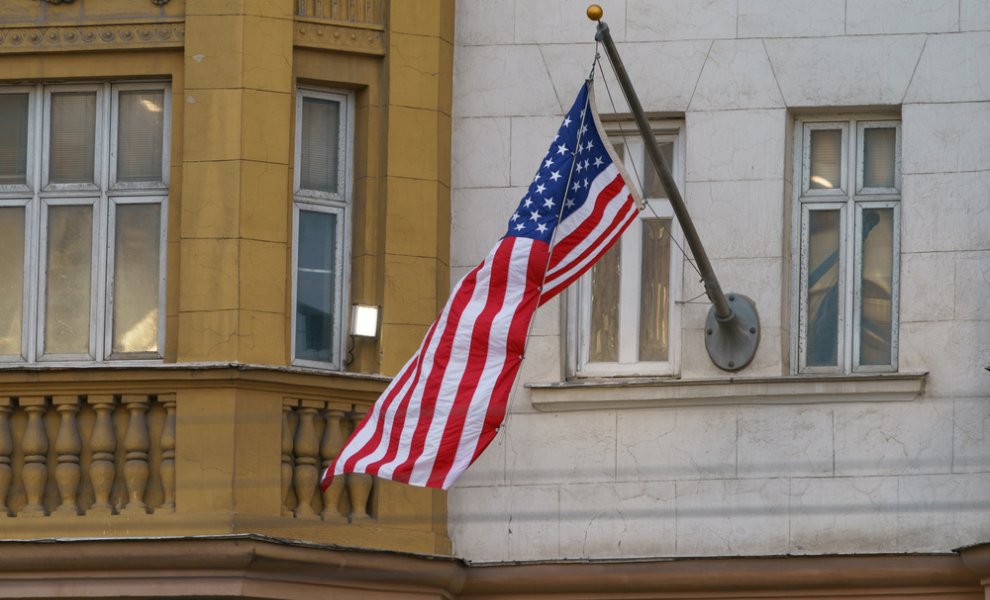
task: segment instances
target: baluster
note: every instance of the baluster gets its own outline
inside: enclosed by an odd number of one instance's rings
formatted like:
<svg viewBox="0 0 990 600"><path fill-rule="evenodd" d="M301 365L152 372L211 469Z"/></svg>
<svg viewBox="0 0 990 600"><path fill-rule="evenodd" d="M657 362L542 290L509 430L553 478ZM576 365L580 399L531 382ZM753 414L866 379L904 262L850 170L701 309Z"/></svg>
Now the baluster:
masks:
<svg viewBox="0 0 990 600"><path fill-rule="evenodd" d="M348 7L348 20L352 22L356 21L357 13L356 4L356 0L349 0Z"/></svg>
<svg viewBox="0 0 990 600"><path fill-rule="evenodd" d="M351 522L370 519L367 509L368 500L373 486L373 479L371 475L360 473L348 473L347 478L347 490L351 505ZM356 428L367 412L367 407L356 407L351 414L351 418L353 426L352 430Z"/></svg>
<svg viewBox="0 0 990 600"><path fill-rule="evenodd" d="M127 431L123 440L125 451L124 477L129 499L121 514L147 514L147 509L143 499L150 472L148 461L148 451L150 447L150 441L146 418L146 412L148 408L148 400L146 395L123 395L122 401L130 413Z"/></svg>
<svg viewBox="0 0 990 600"><path fill-rule="evenodd" d="M8 397L0 397L0 518L10 516L10 512L6 503L12 477L11 462L11 455L14 448L9 425L9 416L12 411L12 399Z"/></svg>
<svg viewBox="0 0 990 600"><path fill-rule="evenodd" d="M320 18L324 17L323 4L322 0L314 0L314 16Z"/></svg>
<svg viewBox="0 0 990 600"><path fill-rule="evenodd" d="M341 19L340 10L340 0L331 0L331 13L330 17L333 19Z"/></svg>
<svg viewBox="0 0 990 600"><path fill-rule="evenodd" d="M42 397L20 397L19 402L20 406L24 408L28 416L28 421L22 441L22 447L24 454L24 462L22 477L27 497L27 504L19 511L18 516L30 517L45 516L47 513L42 503L44 491L47 479L47 455L49 444L44 424L44 413L46 409L46 400Z"/></svg>
<svg viewBox="0 0 990 600"><path fill-rule="evenodd" d="M306 0L297 0L297 15L302 16L307 16Z"/></svg>
<svg viewBox="0 0 990 600"><path fill-rule="evenodd" d="M322 403L314 401L302 400L298 412L299 418L294 443L295 468L294 479L297 502L295 513L296 518L317 518L316 513L312 510L311 502L317 488L318 478L317 468L319 447L314 422L315 413Z"/></svg>
<svg viewBox="0 0 990 600"><path fill-rule="evenodd" d="M161 455L161 477L164 497L161 510L175 512L175 465L176 405L176 396L172 394L158 396L158 398L165 410L166 415L160 439Z"/></svg>
<svg viewBox="0 0 990 600"><path fill-rule="evenodd" d="M322 469L321 473L325 471L340 452L344 439L341 421L345 416L344 411L333 409L327 410L326 422L321 445ZM323 494L323 510L321 514L322 518L327 521L343 521L347 519L339 510L339 502L344 489L345 476L336 476Z"/></svg>
<svg viewBox="0 0 990 600"><path fill-rule="evenodd" d="M115 457L117 443L112 422L112 413L114 400L112 395L89 395L87 399L89 405L94 409L96 416L94 425L89 442L92 453L89 474L94 492L94 504L86 511L88 515L96 515L107 516L113 514L114 510L109 500L116 474Z"/></svg>
<svg viewBox="0 0 990 600"><path fill-rule="evenodd" d="M78 396L54 396L53 403L61 417L55 443L55 450L57 454L57 464L55 468L55 478L60 497L61 503L53 514L68 516L78 516L80 512L77 502L77 494L81 477L80 464L81 439L78 428L77 416L80 409Z"/></svg>
<svg viewBox="0 0 990 600"><path fill-rule="evenodd" d="M282 429L281 448L282 452L281 465L282 516L288 516L292 515L292 511L288 505L288 499L294 471L292 457L294 436L290 427L289 416L293 409L297 405L297 401L293 399L284 399L282 407Z"/></svg>
<svg viewBox="0 0 990 600"><path fill-rule="evenodd" d="M373 13L373 4L374 0L365 0L365 17L364 22L369 24L374 22Z"/></svg>

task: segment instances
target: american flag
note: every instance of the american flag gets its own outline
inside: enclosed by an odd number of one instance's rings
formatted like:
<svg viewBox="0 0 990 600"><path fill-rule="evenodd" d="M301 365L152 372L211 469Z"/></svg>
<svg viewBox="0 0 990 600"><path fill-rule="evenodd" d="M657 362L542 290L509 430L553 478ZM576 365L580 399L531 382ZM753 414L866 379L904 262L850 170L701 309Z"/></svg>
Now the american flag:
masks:
<svg viewBox="0 0 990 600"><path fill-rule="evenodd" d="M507 231L483 262L457 283L445 307L429 329L418 351L404 366L353 433L322 476L324 491L335 476L350 472L363 473L420 486L447 489L493 440L506 415L507 402L524 354L526 338L537 306L552 298L591 267L610 247L637 215L638 205L597 117L588 80L565 117L524 198L510 218Z"/></svg>

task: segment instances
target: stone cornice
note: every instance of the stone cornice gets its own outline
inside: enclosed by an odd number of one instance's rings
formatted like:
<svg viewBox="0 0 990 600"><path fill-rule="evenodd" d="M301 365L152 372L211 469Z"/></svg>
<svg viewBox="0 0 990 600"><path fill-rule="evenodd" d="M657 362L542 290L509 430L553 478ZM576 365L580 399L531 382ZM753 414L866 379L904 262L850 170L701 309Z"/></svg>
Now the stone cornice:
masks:
<svg viewBox="0 0 990 600"><path fill-rule="evenodd" d="M297 18L294 23L294 35L293 42L295 46L325 50L339 51L376 56L385 56L385 34L384 27L378 25L351 23L343 23L336 21Z"/></svg>
<svg viewBox="0 0 990 600"><path fill-rule="evenodd" d="M184 39L184 23L180 21L157 21L121 24L75 25L60 25L40 27L17 26L7 27L0 27L0 53L24 53L97 50L182 47Z"/></svg>

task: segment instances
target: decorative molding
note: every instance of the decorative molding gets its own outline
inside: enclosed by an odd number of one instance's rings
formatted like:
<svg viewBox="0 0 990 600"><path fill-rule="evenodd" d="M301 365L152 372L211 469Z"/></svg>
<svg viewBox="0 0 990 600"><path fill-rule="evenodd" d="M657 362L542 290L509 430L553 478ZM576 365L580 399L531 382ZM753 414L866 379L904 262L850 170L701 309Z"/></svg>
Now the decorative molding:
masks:
<svg viewBox="0 0 990 600"><path fill-rule="evenodd" d="M75 0L42 0L50 4L71 4ZM154 4L160 6L167 4L170 0L150 0Z"/></svg>
<svg viewBox="0 0 990 600"><path fill-rule="evenodd" d="M140 48L182 47L184 42L184 22L133 23L120 25L82 25L43 27L0 27L0 52L48 52L81 49L93 50L123 48L131 49Z"/></svg>
<svg viewBox="0 0 990 600"><path fill-rule="evenodd" d="M293 42L295 46L379 56L385 56L385 33L383 27L371 25L344 24L319 21L302 20L297 18L294 25L294 37Z"/></svg>

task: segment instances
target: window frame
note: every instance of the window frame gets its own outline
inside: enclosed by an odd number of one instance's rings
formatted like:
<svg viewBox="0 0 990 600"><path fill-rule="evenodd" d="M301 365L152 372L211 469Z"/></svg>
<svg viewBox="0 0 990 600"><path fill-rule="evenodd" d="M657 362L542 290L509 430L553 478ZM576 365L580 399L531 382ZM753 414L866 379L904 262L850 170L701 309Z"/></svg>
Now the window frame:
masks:
<svg viewBox="0 0 990 600"><path fill-rule="evenodd" d="M680 372L681 307L677 300L682 289L683 259L675 246L683 244L683 234L668 198L644 198L644 208L620 239L620 273L626 272L625 267L634 266L635 276L620 277L619 324L619 362L589 362L590 347L588 343L591 326L591 301L590 270L566 293L568 376L575 378L638 377L677 377ZM643 220L670 219L669 233L671 242L669 256L668 361L648 361L630 360L639 350L642 232ZM621 141L625 147L622 164L630 178L645 180L647 164L644 145L633 122L606 122L607 134L613 143ZM666 120L653 123L653 134L659 143L673 142L673 163L671 169L678 186L683 189L685 150L682 120ZM637 184L639 190L644 188L642 181ZM646 206L654 208L656 216Z"/></svg>
<svg viewBox="0 0 990 600"><path fill-rule="evenodd" d="M800 176L794 178L790 202L792 207L791 266L791 302L790 371L795 374L847 374L897 372L899 337L901 168L902 121L898 114L843 114L824 116L795 118L792 164L801 170ZM837 358L835 366L808 366L807 361L808 290L808 259L809 213L818 210L836 210L840 211L838 294L840 301L837 323ZM862 317L862 235L862 210L886 207L892 209L891 363L884 365L860 365ZM841 189L810 189L810 132L816 130L842 128ZM873 127L893 127L895 132L894 188L866 188L862 186L864 166L864 130ZM850 139L850 132L855 132L855 139Z"/></svg>
<svg viewBox="0 0 990 600"><path fill-rule="evenodd" d="M161 364L164 355L166 308L167 233L172 114L170 82L161 80L135 81L109 81L94 83L39 83L28 85L0 86L0 93L29 93L26 185L0 185L0 207L24 207L24 253L21 338L21 354L0 355L0 365L7 367L100 364L114 362L138 365ZM116 207L121 204L152 204L159 207L159 245L156 352L113 353L114 253ZM47 276L48 266L48 221L50 208L58 206L90 206L92 211L89 329L87 353L46 353L45 349ZM142 182L125 190L112 187L110 150L116 146L116 109L119 90L161 90L163 94L162 177L161 182ZM54 93L95 91L97 100L95 124L93 183L50 183L50 164L51 98Z"/></svg>
<svg viewBox="0 0 990 600"><path fill-rule="evenodd" d="M290 315L290 365L328 370L341 370L344 366L343 354L349 311L344 310L350 297L350 282L352 253L353 185L353 168L355 109L355 99L352 91L298 86L295 93L293 195ZM335 313L332 326L332 361L318 361L296 357L297 306L299 255L299 227L301 210L337 215L336 231L338 243L335 254L336 276L336 292L333 297ZM325 192L303 188L301 184L302 133L303 101L307 97L340 102L338 153L338 187L342 193Z"/></svg>

